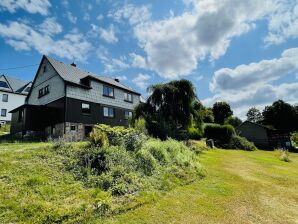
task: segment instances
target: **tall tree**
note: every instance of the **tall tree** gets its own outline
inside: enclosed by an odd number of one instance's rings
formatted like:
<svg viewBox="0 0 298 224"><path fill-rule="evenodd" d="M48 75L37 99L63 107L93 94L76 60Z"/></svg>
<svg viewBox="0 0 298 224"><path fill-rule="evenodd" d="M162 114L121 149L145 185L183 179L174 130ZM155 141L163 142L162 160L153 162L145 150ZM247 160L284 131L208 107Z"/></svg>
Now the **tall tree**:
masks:
<svg viewBox="0 0 298 224"><path fill-rule="evenodd" d="M261 123L263 119L263 117L260 111L261 110L256 109L258 108L253 107L249 109L246 115L247 116L247 120L255 123Z"/></svg>
<svg viewBox="0 0 298 224"><path fill-rule="evenodd" d="M141 116L145 118L147 127L149 134L162 139L169 137L176 138L180 131L186 131L193 121L198 125L203 121L197 116L201 116L198 112L201 106L198 100L197 101L195 90L191 82L187 80L176 80L168 83L153 85L147 88L151 94L146 103L138 106L135 110L136 119Z"/></svg>
<svg viewBox="0 0 298 224"><path fill-rule="evenodd" d="M293 106L281 100L279 100L274 102L271 106L266 106L263 112L262 113L264 119L263 122L264 124L271 125L275 128L286 132L298 130L298 113L297 109Z"/></svg>
<svg viewBox="0 0 298 224"><path fill-rule="evenodd" d="M231 125L235 128L239 126L242 122L242 120L236 116L231 116L227 118L224 123L227 124Z"/></svg>
<svg viewBox="0 0 298 224"><path fill-rule="evenodd" d="M213 106L212 110L213 112L214 118L214 122L220 124L224 124L225 119L233 115L233 111L231 110L230 105L226 102L216 102Z"/></svg>

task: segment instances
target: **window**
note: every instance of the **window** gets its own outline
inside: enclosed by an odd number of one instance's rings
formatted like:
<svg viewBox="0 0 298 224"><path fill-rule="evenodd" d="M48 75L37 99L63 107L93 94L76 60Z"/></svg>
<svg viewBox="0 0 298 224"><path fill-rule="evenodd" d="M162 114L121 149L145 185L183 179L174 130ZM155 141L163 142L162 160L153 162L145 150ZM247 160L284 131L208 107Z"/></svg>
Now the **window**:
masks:
<svg viewBox="0 0 298 224"><path fill-rule="evenodd" d="M44 74L47 70L47 68L45 64L43 67L43 72Z"/></svg>
<svg viewBox="0 0 298 224"><path fill-rule="evenodd" d="M114 97L114 88L106 86L103 86L103 95L106 96L110 97Z"/></svg>
<svg viewBox="0 0 298 224"><path fill-rule="evenodd" d="M18 122L22 122L23 120L24 114L24 110L20 110L18 116Z"/></svg>
<svg viewBox="0 0 298 224"><path fill-rule="evenodd" d="M85 114L90 114L91 112L90 108L90 104L84 103L82 103L82 113Z"/></svg>
<svg viewBox="0 0 298 224"><path fill-rule="evenodd" d="M39 88L39 93L38 98L40 98L48 94L49 94L50 90L49 92L49 85L48 85L44 87L40 89Z"/></svg>
<svg viewBox="0 0 298 224"><path fill-rule="evenodd" d="M2 102L8 102L8 94L3 94L2 98Z"/></svg>
<svg viewBox="0 0 298 224"><path fill-rule="evenodd" d="M115 113L114 112L114 108L106 107L103 108L104 116L105 117L109 117L113 118Z"/></svg>
<svg viewBox="0 0 298 224"><path fill-rule="evenodd" d="M8 84L4 81L0 81L0 87L3 88L9 88Z"/></svg>
<svg viewBox="0 0 298 224"><path fill-rule="evenodd" d="M76 130L76 126L74 125L73 124L70 128L71 132L75 132Z"/></svg>
<svg viewBox="0 0 298 224"><path fill-rule="evenodd" d="M7 109L1 109L1 117L6 117L7 111Z"/></svg>
<svg viewBox="0 0 298 224"><path fill-rule="evenodd" d="M128 93L124 93L124 101L130 102L134 101L132 99L132 94Z"/></svg>
<svg viewBox="0 0 298 224"><path fill-rule="evenodd" d="M132 117L132 112L130 111L125 111L125 119L128 119Z"/></svg>

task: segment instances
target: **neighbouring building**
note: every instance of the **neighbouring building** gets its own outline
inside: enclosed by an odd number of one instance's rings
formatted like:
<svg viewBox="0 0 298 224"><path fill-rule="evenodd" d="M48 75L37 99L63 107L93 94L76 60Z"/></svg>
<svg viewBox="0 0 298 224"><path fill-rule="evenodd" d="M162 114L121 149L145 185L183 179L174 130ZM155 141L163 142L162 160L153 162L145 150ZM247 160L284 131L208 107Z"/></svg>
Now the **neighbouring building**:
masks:
<svg viewBox="0 0 298 224"><path fill-rule="evenodd" d="M67 140L80 140L85 138L90 132L95 124L108 124L114 126L127 126L129 117L131 117L134 107L140 103L140 94L119 82L120 80L96 75L86 71L77 68L75 64L65 64L47 56L43 56L35 77L33 81L31 89L26 99L25 104L11 111L12 115L11 133L21 135L42 135L46 138L50 137L55 138L61 137Z"/></svg>
<svg viewBox="0 0 298 224"><path fill-rule="evenodd" d="M13 77L2 74L0 77L0 124L9 123L11 122L11 114L8 112L24 104L26 96L27 96L31 86L31 82L17 79Z"/></svg>
<svg viewBox="0 0 298 224"><path fill-rule="evenodd" d="M236 130L239 135L244 137L255 144L258 148L263 149L288 148L289 149L293 148L292 147L290 138L290 134L281 132L272 128L259 124L248 121L246 121L236 128Z"/></svg>

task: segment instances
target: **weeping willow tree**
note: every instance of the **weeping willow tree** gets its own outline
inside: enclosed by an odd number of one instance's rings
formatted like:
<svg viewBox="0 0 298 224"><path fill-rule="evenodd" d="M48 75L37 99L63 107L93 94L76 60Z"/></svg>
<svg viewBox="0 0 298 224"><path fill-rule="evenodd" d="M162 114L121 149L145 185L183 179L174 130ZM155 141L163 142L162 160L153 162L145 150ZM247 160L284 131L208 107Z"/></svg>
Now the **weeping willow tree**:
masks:
<svg viewBox="0 0 298 224"><path fill-rule="evenodd" d="M149 133L155 137L165 139L168 137L179 139L185 138L187 128L192 126L201 127L202 122L199 111L201 107L201 105L196 96L195 89L190 81L186 80L176 80L164 84L150 85L147 90L151 95L144 104L140 104L135 110L135 118L143 117L146 121L146 127Z"/></svg>

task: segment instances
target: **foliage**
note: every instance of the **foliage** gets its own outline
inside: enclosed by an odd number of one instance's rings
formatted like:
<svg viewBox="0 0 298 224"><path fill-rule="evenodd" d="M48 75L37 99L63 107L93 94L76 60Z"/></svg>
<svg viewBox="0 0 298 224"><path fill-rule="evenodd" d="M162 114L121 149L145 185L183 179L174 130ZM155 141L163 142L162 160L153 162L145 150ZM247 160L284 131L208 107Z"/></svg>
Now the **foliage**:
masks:
<svg viewBox="0 0 298 224"><path fill-rule="evenodd" d="M275 102L270 106L266 106L262 114L264 119L263 124L267 125L271 125L275 128L286 132L290 131L294 131L298 130L298 112L297 107L291 105L281 100L279 100Z"/></svg>
<svg viewBox="0 0 298 224"><path fill-rule="evenodd" d="M201 139L202 135L202 131L201 131L198 129L194 127L190 127L192 128L188 128L187 131L188 135L188 139L198 140Z"/></svg>
<svg viewBox="0 0 298 224"><path fill-rule="evenodd" d="M124 139L124 137L132 133L136 133L135 129L131 128L127 128L120 126L116 126L112 127L108 125L102 124L98 124L100 125L96 125L93 130L93 133L97 133L100 135L99 133L103 133L107 136L108 140L108 142L112 145L119 145L123 143ZM91 141L92 143L92 138ZM104 139L104 136L103 137Z"/></svg>
<svg viewBox="0 0 298 224"><path fill-rule="evenodd" d="M201 109L201 114L203 122L206 123L214 123L214 118L212 108L207 108L203 107L202 111Z"/></svg>
<svg viewBox="0 0 298 224"><path fill-rule="evenodd" d="M147 134L146 123L145 119L140 117L141 118L139 118L134 121L134 125L133 126L135 130L141 133Z"/></svg>
<svg viewBox="0 0 298 224"><path fill-rule="evenodd" d="M240 136L234 135L233 135L228 143L226 147L230 149L241 149L247 151L253 151L257 150L256 146L251 142L249 141L245 138Z"/></svg>
<svg viewBox="0 0 298 224"><path fill-rule="evenodd" d="M261 123L263 119L263 117L260 111L261 110L256 109L258 108L253 107L249 109L246 115L247 116L247 120L251 122L257 123Z"/></svg>
<svg viewBox="0 0 298 224"><path fill-rule="evenodd" d="M231 109L229 104L225 102L216 102L213 106L212 110L213 112L214 118L214 122L218 124L224 124L225 119L226 119L234 114L233 113Z"/></svg>
<svg viewBox="0 0 298 224"><path fill-rule="evenodd" d="M99 199L95 203L96 209L101 216L116 211L110 203L110 199L105 192L111 193L112 201L117 197L135 197L146 190L167 190L179 184L187 183L203 175L200 165L193 151L184 144L175 140L170 139L165 141L161 141L156 139L148 139L138 132L132 130L122 135L118 145L103 145L99 147L98 144L86 144L79 148L73 150L67 146L54 150L66 158L65 163L68 170L72 172L76 179L82 181L87 188L100 189L100 194L96 198L106 197L106 199ZM103 130L111 130L106 127L101 127L96 130ZM113 136L118 136L122 134L117 135L113 134ZM141 143L137 143L140 139ZM110 131L104 133L110 133Z"/></svg>
<svg viewBox="0 0 298 224"><path fill-rule="evenodd" d="M0 135L7 134L10 132L10 125L8 124L0 124Z"/></svg>
<svg viewBox="0 0 298 224"><path fill-rule="evenodd" d="M221 147L225 146L229 142L233 135L235 135L235 131L233 127L234 126L228 125L210 124L209 124L205 126L204 132L204 136L208 139L213 139L216 147Z"/></svg>
<svg viewBox="0 0 298 224"><path fill-rule="evenodd" d="M94 128L90 134L90 140L91 144L97 147L99 147L108 146L109 144L109 140L106 133L95 128L95 130Z"/></svg>
<svg viewBox="0 0 298 224"><path fill-rule="evenodd" d="M202 124L201 114L199 112L201 105L196 98L195 90L191 82L187 80L176 80L163 84L151 85L148 90L151 94L150 96L144 104L139 104L135 109L135 119L142 117L146 120L146 128L151 136L160 138L164 140L170 137L181 140L187 138L187 128L194 124L196 128L201 128Z"/></svg>
<svg viewBox="0 0 298 224"><path fill-rule="evenodd" d="M297 147L298 147L298 131L297 131L293 133L291 137L291 140L294 146Z"/></svg>
<svg viewBox="0 0 298 224"><path fill-rule="evenodd" d="M235 128L239 126L242 122L242 120L235 116L231 116L227 118L224 123L225 124L233 126Z"/></svg>
<svg viewBox="0 0 298 224"><path fill-rule="evenodd" d="M285 162L289 162L291 161L289 157L289 152L287 150L281 149L277 149L275 150L278 154L278 156L280 160Z"/></svg>

